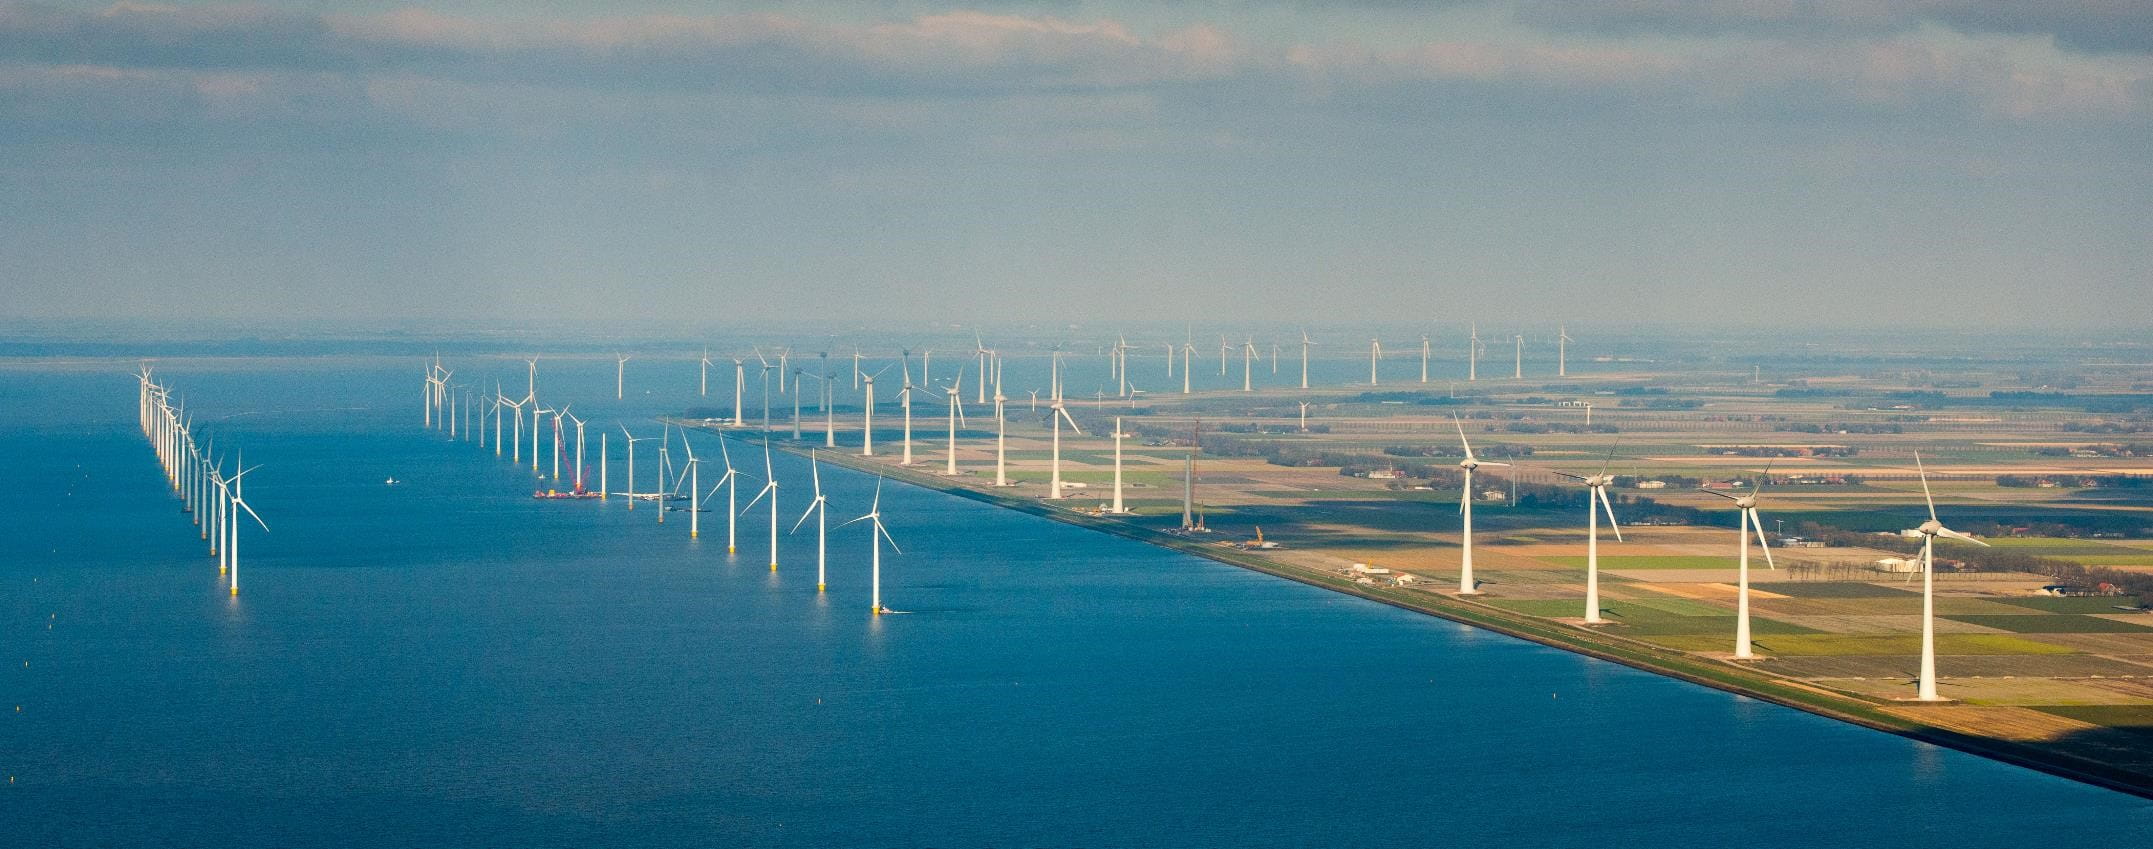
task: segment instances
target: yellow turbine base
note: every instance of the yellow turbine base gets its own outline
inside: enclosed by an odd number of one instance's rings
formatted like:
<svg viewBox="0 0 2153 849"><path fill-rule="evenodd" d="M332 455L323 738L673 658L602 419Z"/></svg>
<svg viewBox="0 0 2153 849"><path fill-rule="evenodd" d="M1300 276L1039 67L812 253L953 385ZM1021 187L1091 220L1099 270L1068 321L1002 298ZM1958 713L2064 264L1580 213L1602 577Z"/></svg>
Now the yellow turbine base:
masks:
<svg viewBox="0 0 2153 849"><path fill-rule="evenodd" d="M880 607L876 607L871 611L876 615L881 615L884 613L884 609Z"/></svg>
<svg viewBox="0 0 2153 849"><path fill-rule="evenodd" d="M737 553L737 548L735 547L729 546L728 549L729 554Z"/></svg>
<svg viewBox="0 0 2153 849"><path fill-rule="evenodd" d="M778 568L777 564L773 562L770 566L770 571L776 572Z"/></svg>
<svg viewBox="0 0 2153 849"><path fill-rule="evenodd" d="M818 583L818 593L824 592L826 588L824 584Z"/></svg>
<svg viewBox="0 0 2153 849"><path fill-rule="evenodd" d="M695 538L699 535L697 531L691 530L691 538Z"/></svg>
<svg viewBox="0 0 2153 849"><path fill-rule="evenodd" d="M231 595L236 597L238 594L238 590L235 585L231 590Z"/></svg>

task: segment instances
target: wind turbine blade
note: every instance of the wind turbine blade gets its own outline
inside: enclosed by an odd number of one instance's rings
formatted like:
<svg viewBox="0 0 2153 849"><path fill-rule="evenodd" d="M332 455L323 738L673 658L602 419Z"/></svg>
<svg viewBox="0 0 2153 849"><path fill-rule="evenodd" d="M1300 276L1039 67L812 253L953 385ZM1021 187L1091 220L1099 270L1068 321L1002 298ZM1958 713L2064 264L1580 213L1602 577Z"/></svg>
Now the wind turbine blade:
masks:
<svg viewBox="0 0 2153 849"><path fill-rule="evenodd" d="M895 541L888 533L885 526L881 523L878 515L873 524L875 530L883 539L889 543L894 553L901 554L901 550Z"/></svg>
<svg viewBox="0 0 2153 849"><path fill-rule="evenodd" d="M1585 480L1585 476L1575 474L1557 470L1551 470L1552 473L1559 476L1575 480Z"/></svg>
<svg viewBox="0 0 2153 849"><path fill-rule="evenodd" d="M1745 520L1753 527L1760 550L1764 553L1768 568L1776 570L1765 534L1761 526L1761 519L1753 509L1744 511Z"/></svg>
<svg viewBox="0 0 2153 849"><path fill-rule="evenodd" d="M1454 425L1460 437L1462 446L1467 460L1470 461L1474 459L1468 440L1462 428L1462 422L1456 414L1453 414Z"/></svg>
<svg viewBox="0 0 2153 849"><path fill-rule="evenodd" d="M882 487L882 478L878 476L876 488L871 506L870 515L879 516L879 497Z"/></svg>
<svg viewBox="0 0 2153 849"><path fill-rule="evenodd" d="M1499 462L1481 461L1477 465L1484 467L1509 467L1513 464Z"/></svg>
<svg viewBox="0 0 2153 849"><path fill-rule="evenodd" d="M265 532L269 532L269 528L266 524L256 512L252 510L250 505L242 499L233 499L232 503L240 507L249 515L255 519Z"/></svg>
<svg viewBox="0 0 2153 849"><path fill-rule="evenodd" d="M1699 491L1715 495L1732 500L1739 501L1740 497L1733 494L1705 488L1699 487Z"/></svg>
<svg viewBox="0 0 2153 849"><path fill-rule="evenodd" d="M815 497L819 499L821 496L819 481L819 462L811 449L811 475L813 482L813 490Z"/></svg>
<svg viewBox="0 0 2153 849"><path fill-rule="evenodd" d="M1938 521L1930 489L1926 480L1925 468L1922 463L1918 450L1913 453L1917 463L1917 471L1920 476L1925 500L1931 521Z"/></svg>
<svg viewBox="0 0 2153 849"><path fill-rule="evenodd" d="M1611 528L1615 534L1617 541L1622 541L1621 533L1612 510L1611 500L1604 490L1596 487L1594 491L1603 506Z"/></svg>
<svg viewBox="0 0 2153 849"><path fill-rule="evenodd" d="M747 504L742 507L741 515L745 515L748 509L758 502L765 495L772 491L772 486L767 483L764 487L758 491L756 495Z"/></svg>
<svg viewBox="0 0 2153 849"><path fill-rule="evenodd" d="M872 515L865 515L840 523L839 527L842 527L862 521L866 521L875 517Z"/></svg>
<svg viewBox="0 0 2153 849"><path fill-rule="evenodd" d="M821 504L821 500L819 497L810 501L810 505L791 529L788 534L796 532Z"/></svg>
<svg viewBox="0 0 2153 849"><path fill-rule="evenodd" d="M1941 535L1974 543L1984 547L1991 547L1990 545L1968 534L1947 528L1940 528L1938 532Z"/></svg>

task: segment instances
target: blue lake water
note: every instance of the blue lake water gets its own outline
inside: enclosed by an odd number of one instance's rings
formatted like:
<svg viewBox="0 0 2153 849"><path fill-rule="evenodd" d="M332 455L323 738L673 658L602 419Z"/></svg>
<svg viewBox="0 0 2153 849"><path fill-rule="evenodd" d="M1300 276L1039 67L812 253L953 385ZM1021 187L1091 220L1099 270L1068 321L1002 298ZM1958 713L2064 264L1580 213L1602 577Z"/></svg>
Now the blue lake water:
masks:
<svg viewBox="0 0 2153 849"><path fill-rule="evenodd" d="M685 515L623 504L535 502L529 470L419 429L415 362L220 360L161 366L220 444L245 447L249 494L273 531L246 530L243 595L230 598L134 426L129 363L0 368L0 452L12 475L0 498L12 551L0 565L0 773L0 845L250 846L1808 846L1993 847L2135 845L2153 840L2153 803L1226 566L907 486L886 487L882 506L903 554L885 552L884 597L902 616L868 615L866 530L832 529L830 591L815 593L812 526L782 539L781 571L766 568L767 513L742 518L739 555L725 554L723 513L705 514L702 539L688 539ZM611 361L551 365L541 384L606 425L692 404L693 383L615 403ZM873 478L825 467L833 521L864 513ZM777 456L785 528L806 504L806 462ZM760 448L734 442L734 461L760 471Z"/></svg>

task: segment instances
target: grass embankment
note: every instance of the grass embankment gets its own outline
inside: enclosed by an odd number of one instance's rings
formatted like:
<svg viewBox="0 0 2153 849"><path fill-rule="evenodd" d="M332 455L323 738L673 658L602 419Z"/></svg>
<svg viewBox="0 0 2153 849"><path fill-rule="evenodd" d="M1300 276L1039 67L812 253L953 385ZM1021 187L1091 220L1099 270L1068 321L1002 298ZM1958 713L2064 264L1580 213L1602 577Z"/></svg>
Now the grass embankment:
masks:
<svg viewBox="0 0 2153 849"><path fill-rule="evenodd" d="M1884 709L1893 703L1820 688L1769 673L1758 666L1714 659L1605 630L1591 629L1503 608L1500 600L1479 601L1428 591L1357 583L1343 575L1283 563L1254 552L1164 532L1127 521L1055 507L1029 495L1009 495L965 487L934 474L872 462L849 454L817 453L821 460L934 490L1136 540L1303 583L1431 615L1719 689L2153 799L2153 776L2031 745L1965 733L1925 723ZM1778 640L1819 641L1822 650L1834 635L1786 634ZM782 445L785 450L804 455L810 446ZM2002 634L1990 639L2015 640Z"/></svg>

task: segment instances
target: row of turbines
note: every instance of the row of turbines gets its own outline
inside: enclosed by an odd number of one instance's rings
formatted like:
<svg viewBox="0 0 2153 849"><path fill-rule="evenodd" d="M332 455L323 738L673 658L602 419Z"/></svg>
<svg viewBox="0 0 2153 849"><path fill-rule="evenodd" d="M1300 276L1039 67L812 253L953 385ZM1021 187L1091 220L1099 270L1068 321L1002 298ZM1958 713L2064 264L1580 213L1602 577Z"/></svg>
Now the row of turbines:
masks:
<svg viewBox="0 0 2153 849"><path fill-rule="evenodd" d="M827 366L832 355L826 350L815 355L825 366L819 373L792 367L793 352L787 348L774 348L775 363L758 346L751 354L713 358L707 348L698 360L698 396L709 397L711 370L729 359L733 367L734 426L744 426L744 399L750 355L761 373L765 396L764 419L767 424L771 372L777 372L776 395L798 394L802 378L827 382L835 378ZM1228 377L1234 357L1241 359L1241 392L1256 390L1256 365L1266 359L1251 335L1235 346L1224 333L1219 336L1219 377ZM1178 374L1182 394L1194 394L1194 363L1202 357L1191 336L1180 343L1162 342L1165 382L1170 386ZM1142 390L1131 380L1132 352L1151 349L1149 345L1131 344L1125 334L1103 350L1117 398L1131 397ZM960 362L972 358L975 374L993 374L998 385L1002 354L976 336L973 349L952 352ZM1473 324L1464 340L1467 382L1480 381L1479 366L1490 348ZM1313 349L1322 345L1303 330L1299 335L1299 388L1311 389L1310 365ZM1435 350L1431 336L1422 334L1418 343L1418 383L1431 383ZM912 356L918 354L921 385L932 385L933 349L903 350L909 389ZM1380 362L1397 354L1386 353L1381 337L1370 337L1368 386L1381 385ZM865 371L861 363L874 358L856 348L851 355L851 387L857 391L881 373ZM1556 332L1556 377L1567 377L1567 344L1573 340L1563 326ZM1525 335L1513 335L1513 379L1524 379ZM616 400L625 400L626 366L635 356L616 352ZM1270 374L1277 376L1283 357L1279 342L1269 343ZM1059 362L1076 354L1057 345L1049 354ZM986 405L985 380L980 380L974 404Z"/></svg>
<svg viewBox="0 0 2153 849"><path fill-rule="evenodd" d="M900 360L872 370L862 364L873 358L857 351L852 355L853 385L862 395L860 457L877 457L874 444L875 382L891 368L902 368L903 382L897 396L903 421L900 466L918 466L914 453L912 402L920 393L947 402L947 439L942 474L957 477L958 429L970 427L964 412L964 383L969 369L977 368L974 389L978 403L986 403L991 383L995 437L994 487L1018 486L1009 477L1006 452L1007 396L1003 390L1003 356L981 343L970 352L976 361L963 365L947 384L927 385L931 353L921 352L921 383L912 380L912 350L904 350ZM1583 622L1588 625L1607 624L1601 613L1598 586L1599 519L1604 515L1618 543L1622 537L1608 490L1615 480L1604 466L1598 473L1589 475L1555 472L1588 488L1587 567ZM1751 536L1771 568L1771 554L1757 514L1758 491L1754 488L1739 496L1716 490L1704 490L1733 500L1741 515L1738 569L1738 597L1734 657L1748 660L1755 656L1751 637L1749 578ZM1986 545L1967 535L1947 528L1938 521L1918 454L1916 455L1931 518L1916 530L1925 538L1922 563L1924 608L1919 700L1937 701L1934 650L1933 539L1941 535ZM1085 434L1064 404L1064 351L1051 351L1046 423L1050 429L1050 464L1045 499L1066 499L1061 460L1064 427L1079 437ZM1454 419L1464 457L1458 463L1465 480L1460 505L1463 545L1458 594L1470 596L1480 593L1473 572L1472 481L1476 469L1509 465L1481 460L1472 451L1461 421ZM820 375L797 369L791 373L794 402L792 425L794 440L801 438L800 379L818 379L822 385L817 401L824 413L823 445L833 450L837 447L832 394L841 380L825 367ZM768 475L769 391L768 371L788 369L785 352L775 366L758 351L755 356L765 375L763 398L767 484L755 499L772 498L771 540L773 568L776 558L775 478ZM1114 446L1113 486L1110 506L1101 511L1110 515L1129 515L1123 496L1123 442L1128 436L1118 416L1110 436ZM745 358L735 358L735 415L723 425L746 428L743 402ZM1118 344L1108 352L1124 395L1133 391L1126 383L1128 346ZM875 519L879 537L874 554L879 562L879 539L884 539L878 508L853 521ZM726 472L719 486L736 481L740 474L725 454ZM695 498L694 471L693 451L687 470L690 498ZM1256 357L1251 343L1243 343L1245 371ZM801 522L822 505L818 469L816 498ZM1190 347L1178 349L1183 357L1181 373L1186 379ZM1308 348L1318 344L1303 335L1304 380ZM533 469L537 470L537 425L534 420ZM635 493L631 485L628 497L663 498L667 496ZM500 404L520 412L520 406L504 397ZM1031 410L1037 412L1039 392L1032 391ZM1307 403L1301 404L1302 427L1305 431ZM1374 342L1372 358L1380 358L1380 342ZM526 399L535 398L535 364L533 360L534 384ZM777 382L780 394L786 391L785 381ZM1570 340L1564 332L1557 337L1565 343ZM577 453L581 456L579 420ZM1470 338L1478 346L1477 329ZM630 437L630 455L632 460L634 437ZM624 380L624 372L617 372L617 380ZM605 458L601 447L601 470ZM436 365L436 373L447 374ZM820 356L827 365L828 354Z"/></svg>
<svg viewBox="0 0 2153 849"><path fill-rule="evenodd" d="M537 360L530 358L526 395L516 399L497 391L492 399L458 394L452 372L435 359L426 369L426 407L422 425L459 441L475 441L484 449L487 419L492 419L494 454L502 457L505 436L509 461L520 468L525 450L522 422L526 407L531 412L530 469L538 478L561 481L560 464L568 450L567 425L574 428L573 489L565 493L552 488L533 492L539 499L624 497L631 512L637 501L655 501L658 524L664 524L670 501L687 500L690 538L700 537L700 515L721 488L727 491L727 553L738 552L738 520L761 503L767 507L769 524L769 569L779 569L780 511L778 497L780 488L766 434L764 448L764 484L744 506L738 503L740 481L751 476L733 466L726 437L718 438L724 472L706 493L700 485L700 458L694 453L690 427L677 428L686 461L676 468L669 457L675 429L670 422L663 425L660 438L638 437L624 424L619 425L626 447L628 488L618 492L609 490L609 434L600 431L598 491L590 492L585 485L586 422L572 414L568 403L557 409L540 406L537 396ZM821 488L818 458L810 451L812 489L809 504L788 533L797 533L811 517L816 520L817 592L826 592L828 567L828 500ZM838 525L870 522L870 571L871 611L877 615L890 612L880 594L881 548L886 541L893 552L901 553L883 520L880 506L880 480L867 513ZM655 487L647 492L637 490L635 464L637 443L660 440ZM550 477L542 465L540 441L546 416L551 415ZM513 430L504 430L503 420L514 421ZM475 426L468 420L473 414L480 419ZM736 392L745 384L736 378Z"/></svg>
<svg viewBox="0 0 2153 849"><path fill-rule="evenodd" d="M182 402L144 366L138 373L138 422L179 501L207 546L209 555L217 558L220 577L227 578L231 595L239 595L239 544L242 512L268 532L267 525L243 497L243 478L255 468L244 467L243 454L235 461L236 472L227 477L212 440L205 446L200 440L194 421Z"/></svg>
<svg viewBox="0 0 2153 849"><path fill-rule="evenodd" d="M1738 557L1737 610L1733 657L1739 660L1754 659L1750 609L1750 560L1753 532L1755 548L1764 555L1768 568L1775 568L1758 510L1759 496L1769 480L1769 465L1744 493L1737 494L1711 489L1700 490L1732 501L1737 510ZM1933 554L1935 538L1942 536L1988 546L1976 537L1945 527L1939 520L1919 452L1914 457L1921 480L1929 519L1915 529L1923 538L1921 569L1923 580L1922 634L1916 699L1923 701L1938 701L1935 649ZM1558 470L1553 473L1587 487L1587 574L1582 622L1590 626L1607 624L1601 613L1598 578L1599 520L1603 512L1618 543L1622 538L1608 490L1616 477L1607 471L1614 454L1611 450L1598 473L1583 475ZM1458 596L1480 595L1473 573L1474 534L1472 525L1473 475L1478 468L1510 464L1479 460L1474 454L1460 420L1453 416L1464 456L1458 463L1464 477L1459 509L1462 521L1462 553Z"/></svg>

